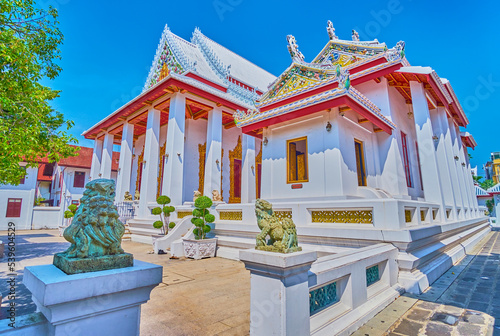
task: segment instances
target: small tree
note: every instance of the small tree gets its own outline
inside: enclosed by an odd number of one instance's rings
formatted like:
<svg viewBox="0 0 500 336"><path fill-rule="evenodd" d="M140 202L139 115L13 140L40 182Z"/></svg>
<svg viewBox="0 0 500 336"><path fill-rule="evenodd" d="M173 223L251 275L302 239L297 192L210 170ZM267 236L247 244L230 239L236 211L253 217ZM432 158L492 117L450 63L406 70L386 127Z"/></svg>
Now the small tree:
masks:
<svg viewBox="0 0 500 336"><path fill-rule="evenodd" d="M175 211L175 207L167 205L171 202L169 196L162 195L157 198L157 203L162 207L157 207L152 209L152 215L160 215L160 220L154 222L153 227L157 229L161 229L163 234L168 234L169 228L171 229L175 227L175 223L172 222L168 223L169 219L171 213Z"/></svg>
<svg viewBox="0 0 500 336"><path fill-rule="evenodd" d="M211 227L206 223L211 223L215 221L215 216L211 214L208 209L212 206L212 200L206 196L202 196L197 198L194 204L195 208L192 213L194 218L191 219L191 221L196 227L193 231L197 240L201 239L205 239L207 233L211 232Z"/></svg>
<svg viewBox="0 0 500 336"><path fill-rule="evenodd" d="M72 204L68 206L68 211L67 209L64 213L64 218L66 219L68 227L71 222L71 220L74 216L76 213L78 206L74 204Z"/></svg>
<svg viewBox="0 0 500 336"><path fill-rule="evenodd" d="M490 215L491 213L492 215L494 206L494 201L492 200L486 200L486 206Z"/></svg>

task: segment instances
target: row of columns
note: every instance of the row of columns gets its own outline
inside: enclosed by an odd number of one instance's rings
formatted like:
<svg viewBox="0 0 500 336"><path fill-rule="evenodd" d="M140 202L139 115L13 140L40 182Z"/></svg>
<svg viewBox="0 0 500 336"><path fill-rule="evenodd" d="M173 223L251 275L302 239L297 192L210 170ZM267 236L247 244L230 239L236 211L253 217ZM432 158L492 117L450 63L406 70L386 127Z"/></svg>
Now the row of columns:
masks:
<svg viewBox="0 0 500 336"><path fill-rule="evenodd" d="M173 94L170 100L169 119L167 127L167 133L164 168L162 182L162 194L170 196L173 205L181 205L183 201L184 189L185 120L186 98L184 94L178 92ZM159 173L160 111L152 107L148 110L141 183L141 194L138 213L139 218L147 217L150 213L148 204L156 201L157 179ZM214 107L208 114L205 167L204 178L204 195L211 197L213 190L221 190L222 142L222 107ZM123 127L116 192L116 201L123 200L125 192L130 190L132 171L134 125L126 122ZM255 138L247 135L242 134L242 170L241 203L251 202L256 199ZM104 178L111 178L111 170L113 142L113 134L106 133L103 140L95 139L91 170L91 179Z"/></svg>
<svg viewBox="0 0 500 336"><path fill-rule="evenodd" d="M470 172L470 166L466 157L466 150L461 140L459 131L453 120L448 118L444 107L439 107L430 112L423 84L415 81L410 81L410 87L415 121L424 197L427 201L439 204L441 209L440 218L442 222L447 221L446 210L451 208L452 212L451 220L463 219L476 216L478 212L478 206L473 185L472 176Z"/></svg>

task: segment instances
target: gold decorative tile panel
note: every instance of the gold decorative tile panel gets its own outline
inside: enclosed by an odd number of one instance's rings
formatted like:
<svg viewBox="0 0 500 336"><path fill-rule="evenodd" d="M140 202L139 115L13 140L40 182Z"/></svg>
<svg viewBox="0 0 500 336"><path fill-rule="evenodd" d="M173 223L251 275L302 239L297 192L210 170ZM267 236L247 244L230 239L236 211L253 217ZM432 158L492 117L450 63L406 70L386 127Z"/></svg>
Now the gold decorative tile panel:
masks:
<svg viewBox="0 0 500 336"><path fill-rule="evenodd" d="M177 218L180 219L184 218L184 217L192 215L192 212L190 211L178 211L177 214Z"/></svg>
<svg viewBox="0 0 500 336"><path fill-rule="evenodd" d="M412 214L411 210L405 210L405 222L408 223L412 222Z"/></svg>
<svg viewBox="0 0 500 336"><path fill-rule="evenodd" d="M274 214L280 219L282 219L287 218L292 219L292 211L290 210L288 211L274 211Z"/></svg>
<svg viewBox="0 0 500 336"><path fill-rule="evenodd" d="M219 215L220 220L240 221L242 221L242 211L221 211L220 210Z"/></svg>
<svg viewBox="0 0 500 336"><path fill-rule="evenodd" d="M312 211L312 223L350 223L369 224L373 223L373 210L322 210L320 211Z"/></svg>

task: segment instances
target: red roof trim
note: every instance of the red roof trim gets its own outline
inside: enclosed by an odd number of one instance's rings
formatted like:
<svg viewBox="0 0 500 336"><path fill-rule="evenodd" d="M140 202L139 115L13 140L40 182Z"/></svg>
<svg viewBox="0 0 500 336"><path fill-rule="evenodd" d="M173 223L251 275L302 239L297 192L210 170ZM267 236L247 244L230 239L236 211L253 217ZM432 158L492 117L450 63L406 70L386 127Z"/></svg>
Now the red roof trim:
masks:
<svg viewBox="0 0 500 336"><path fill-rule="evenodd" d="M267 119L242 127L242 132L249 135L253 135L252 132L258 129L291 120L314 113L331 108L343 105L346 105L365 118L369 120L375 125L387 133L392 135L392 128L368 111L366 109L351 98L345 95L340 97L317 104L305 107L299 110L287 113Z"/></svg>

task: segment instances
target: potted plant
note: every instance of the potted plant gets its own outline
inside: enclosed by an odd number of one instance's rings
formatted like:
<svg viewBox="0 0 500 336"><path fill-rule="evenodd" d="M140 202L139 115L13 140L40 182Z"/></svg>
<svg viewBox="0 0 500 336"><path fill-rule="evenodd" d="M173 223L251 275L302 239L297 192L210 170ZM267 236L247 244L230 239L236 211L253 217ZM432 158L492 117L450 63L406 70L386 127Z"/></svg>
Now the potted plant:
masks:
<svg viewBox="0 0 500 336"><path fill-rule="evenodd" d="M167 235L169 230L175 227L175 222L169 222L169 218L171 213L175 211L175 207L167 205L171 202L170 197L162 195L157 198L157 204L161 205L161 207L156 207L152 209L152 215L160 215L160 220L154 222L153 227L157 229L161 229L163 235Z"/></svg>
<svg viewBox="0 0 500 336"><path fill-rule="evenodd" d="M202 196L197 198L194 204L195 208L193 211L193 217L191 221L195 226L193 232L195 236L195 239L183 239L184 254L187 257L195 259L199 259L207 257L215 257L217 238L206 239L206 235L211 231L211 227L207 224L215 222L215 216L210 213L209 209L212 205L212 200L206 196Z"/></svg>

